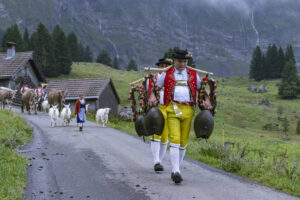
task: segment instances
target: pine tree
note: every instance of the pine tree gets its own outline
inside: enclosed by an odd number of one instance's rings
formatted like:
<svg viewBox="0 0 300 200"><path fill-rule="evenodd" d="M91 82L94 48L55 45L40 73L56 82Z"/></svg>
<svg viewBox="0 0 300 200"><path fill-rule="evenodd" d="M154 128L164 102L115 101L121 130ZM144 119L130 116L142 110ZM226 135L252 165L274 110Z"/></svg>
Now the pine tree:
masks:
<svg viewBox="0 0 300 200"><path fill-rule="evenodd" d="M113 60L112 67L115 69L119 69L119 63L117 58L116 56Z"/></svg>
<svg viewBox="0 0 300 200"><path fill-rule="evenodd" d="M276 78L281 78L281 76L283 69L285 65L285 57L284 52L282 48L283 47L280 47L278 53L278 62L277 60L278 69L277 73L278 73Z"/></svg>
<svg viewBox="0 0 300 200"><path fill-rule="evenodd" d="M134 60L132 59L131 59L127 67L127 71L132 71L130 70L137 71L138 71L138 68Z"/></svg>
<svg viewBox="0 0 300 200"><path fill-rule="evenodd" d="M265 78L269 79L276 78L276 74L278 61L278 53L276 45L269 45L266 56L265 63Z"/></svg>
<svg viewBox="0 0 300 200"><path fill-rule="evenodd" d="M291 44L288 44L286 48L285 61L285 62L289 62L291 59L293 63L296 64L295 56L294 55L293 48Z"/></svg>
<svg viewBox="0 0 300 200"><path fill-rule="evenodd" d="M68 46L70 51L72 61L74 61L75 62L80 60L79 56L80 54L79 50L78 41L77 37L73 31L72 33L70 33L67 37Z"/></svg>
<svg viewBox="0 0 300 200"><path fill-rule="evenodd" d="M82 44L83 43L79 43L78 47L79 57L78 61L80 62L84 62L85 50Z"/></svg>
<svg viewBox="0 0 300 200"><path fill-rule="evenodd" d="M108 66L112 67L112 61L108 53L106 53L108 52L104 50L102 51L101 51L96 60L96 62L107 65Z"/></svg>
<svg viewBox="0 0 300 200"><path fill-rule="evenodd" d="M266 58L264 53L262 53L262 56L261 63L262 61L261 66L262 64L260 71L260 80L266 79L266 73L265 75L266 71L265 69L266 67Z"/></svg>
<svg viewBox="0 0 300 200"><path fill-rule="evenodd" d="M37 31L31 35L30 42L30 46L33 51L34 51L34 55L42 69L45 75L45 76L50 77L58 76L60 71L56 68L55 61L53 45L53 41L51 36L47 28L41 23L38 26Z"/></svg>
<svg viewBox="0 0 300 200"><path fill-rule="evenodd" d="M23 39L20 31L17 25L15 24L13 25L7 29L2 39L2 46L5 47L7 46L7 42L15 42L16 44L16 51L21 52L19 51L23 51Z"/></svg>
<svg viewBox="0 0 300 200"><path fill-rule="evenodd" d="M83 61L86 62L93 62L93 56L89 46L86 46L85 50L84 48Z"/></svg>
<svg viewBox="0 0 300 200"><path fill-rule="evenodd" d="M56 25L53 31L52 38L53 36L54 46L54 50L55 62L56 66L60 73L65 74L69 74L71 70L72 60L68 44L67 39L63 30L61 29L59 25Z"/></svg>
<svg viewBox="0 0 300 200"><path fill-rule="evenodd" d="M29 51L30 50L30 46L29 41L30 43L28 30L26 27L23 35L23 43L24 41L23 45L24 43L23 48L24 51Z"/></svg>
<svg viewBox="0 0 300 200"><path fill-rule="evenodd" d="M263 79L262 68L263 70L262 61L262 52L259 46L257 46L253 52L252 58L250 66L249 78L251 78L255 80L255 81L259 81Z"/></svg>
<svg viewBox="0 0 300 200"><path fill-rule="evenodd" d="M289 60L291 61L287 62L283 70L282 75L282 79L281 83L279 87L279 95L281 98L288 99L296 98L299 93L300 87L299 89L300 82L299 84L299 79L297 69L295 65L293 60Z"/></svg>

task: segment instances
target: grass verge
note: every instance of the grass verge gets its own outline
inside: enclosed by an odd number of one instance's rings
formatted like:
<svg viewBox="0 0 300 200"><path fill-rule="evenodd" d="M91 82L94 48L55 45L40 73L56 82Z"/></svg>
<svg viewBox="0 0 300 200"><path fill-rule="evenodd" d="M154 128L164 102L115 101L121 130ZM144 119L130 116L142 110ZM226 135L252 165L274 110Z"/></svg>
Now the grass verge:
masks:
<svg viewBox="0 0 300 200"><path fill-rule="evenodd" d="M17 148L27 143L31 140L32 136L32 129L22 118L10 111L5 110L1 110L0 113L0 199L10 199L12 200L21 199L23 194L24 188L26 185L26 176L27 160L16 152Z"/></svg>

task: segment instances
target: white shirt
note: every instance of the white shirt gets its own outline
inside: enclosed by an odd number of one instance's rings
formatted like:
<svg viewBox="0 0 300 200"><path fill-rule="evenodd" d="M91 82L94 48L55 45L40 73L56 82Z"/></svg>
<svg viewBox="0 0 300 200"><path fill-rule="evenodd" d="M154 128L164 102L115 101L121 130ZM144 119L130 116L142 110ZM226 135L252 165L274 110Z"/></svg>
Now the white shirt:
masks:
<svg viewBox="0 0 300 200"><path fill-rule="evenodd" d="M190 91L188 86L176 86L175 84L174 91L174 100L180 102L180 103L185 102L191 102L194 100L190 98ZM185 69L180 72L179 70L175 69L174 73L175 79L176 81L181 80L188 81L188 73L186 69ZM158 87L163 87L164 85L165 78L166 74L166 72L164 72L158 77L157 82ZM197 73L197 90L200 89L201 83L201 81L199 76Z"/></svg>

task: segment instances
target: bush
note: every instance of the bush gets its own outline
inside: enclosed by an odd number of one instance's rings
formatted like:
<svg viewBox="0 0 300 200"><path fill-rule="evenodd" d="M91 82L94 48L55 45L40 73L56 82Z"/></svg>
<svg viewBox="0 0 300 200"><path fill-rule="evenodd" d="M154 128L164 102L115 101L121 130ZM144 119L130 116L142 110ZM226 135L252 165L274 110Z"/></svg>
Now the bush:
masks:
<svg viewBox="0 0 300 200"><path fill-rule="evenodd" d="M300 135L300 119L297 123L297 125L296 134Z"/></svg>

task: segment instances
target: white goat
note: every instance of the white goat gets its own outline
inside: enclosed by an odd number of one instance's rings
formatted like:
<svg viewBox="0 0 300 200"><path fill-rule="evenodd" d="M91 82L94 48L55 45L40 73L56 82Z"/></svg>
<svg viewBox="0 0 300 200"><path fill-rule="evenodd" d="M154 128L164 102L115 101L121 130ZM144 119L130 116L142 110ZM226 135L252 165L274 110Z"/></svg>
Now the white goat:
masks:
<svg viewBox="0 0 300 200"><path fill-rule="evenodd" d="M96 114L96 122L98 123L100 119L104 128L108 121L109 110L110 112L111 108L104 108L102 109L98 109L97 113Z"/></svg>
<svg viewBox="0 0 300 200"><path fill-rule="evenodd" d="M61 116L63 120L63 126L69 126L69 124L71 120L71 113L70 104L66 105L64 105L64 107L61 113Z"/></svg>
<svg viewBox="0 0 300 200"><path fill-rule="evenodd" d="M44 112L46 112L46 110L50 108L50 103L49 105L48 100L44 100L42 103L42 107Z"/></svg>
<svg viewBox="0 0 300 200"><path fill-rule="evenodd" d="M51 121L51 127L54 127L56 124L56 120L57 120L59 116L59 112L57 107L59 106L57 105L53 105L52 108L49 109L49 114Z"/></svg>

